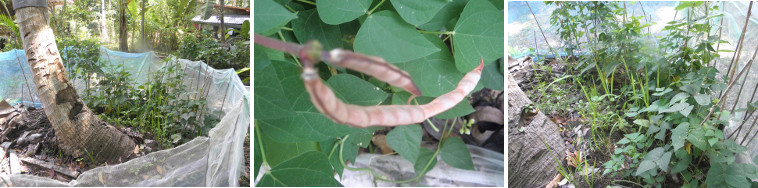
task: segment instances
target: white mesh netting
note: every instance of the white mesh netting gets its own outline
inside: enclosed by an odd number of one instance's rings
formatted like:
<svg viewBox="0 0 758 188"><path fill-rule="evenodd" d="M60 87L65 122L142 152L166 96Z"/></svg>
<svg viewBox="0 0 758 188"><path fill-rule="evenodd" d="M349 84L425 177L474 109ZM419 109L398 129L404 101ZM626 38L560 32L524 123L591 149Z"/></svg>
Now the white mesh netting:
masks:
<svg viewBox="0 0 758 188"><path fill-rule="evenodd" d="M177 147L151 153L120 164L95 168L84 172L76 179L69 182L63 182L43 177L20 174L6 175L0 176L0 186L238 186L238 178L244 171L244 154L243 145L250 123L249 94L249 85L245 87L233 69L217 70L200 61L192 61L170 57L165 61L157 57L153 52L143 53L129 53L114 51L101 47L101 62L122 65L126 71L130 72L135 84L146 83L150 77L149 73L163 70L167 64L178 63L180 67L178 72L186 74L182 82L194 95L187 96L207 101L204 110L224 112L220 122L211 129L208 137L198 137ZM18 103L40 107L28 65L23 50L14 50L0 54L0 99L8 100L11 104ZM85 86L81 80L73 80L74 84L81 96Z"/></svg>

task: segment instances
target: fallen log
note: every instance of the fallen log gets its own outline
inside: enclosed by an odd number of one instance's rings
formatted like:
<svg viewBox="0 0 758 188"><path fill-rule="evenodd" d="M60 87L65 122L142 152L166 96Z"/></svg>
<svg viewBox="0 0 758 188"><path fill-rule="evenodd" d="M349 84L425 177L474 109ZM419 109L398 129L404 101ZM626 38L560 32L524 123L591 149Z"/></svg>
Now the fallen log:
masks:
<svg viewBox="0 0 758 188"><path fill-rule="evenodd" d="M509 187L544 187L552 180L558 172L557 167L565 157L566 148L560 135L559 130L557 125L541 112L538 112L531 117L525 118L530 120L522 121L523 116L522 111L527 105L532 103L523 91L518 86L512 75L508 71L508 112L509 116L508 157L508 177Z"/></svg>

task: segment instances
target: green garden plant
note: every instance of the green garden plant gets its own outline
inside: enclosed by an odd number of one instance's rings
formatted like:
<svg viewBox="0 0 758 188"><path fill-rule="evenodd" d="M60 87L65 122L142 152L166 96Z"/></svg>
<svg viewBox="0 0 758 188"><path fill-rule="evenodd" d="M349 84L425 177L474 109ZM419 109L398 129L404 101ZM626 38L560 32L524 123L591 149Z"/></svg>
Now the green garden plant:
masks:
<svg viewBox="0 0 758 188"><path fill-rule="evenodd" d="M85 82L83 100L101 119L115 125L135 128L154 137L162 147L169 148L188 141L195 137L203 135L207 136L212 126L219 122L220 111L208 112L203 110L205 103L199 92L190 92L186 85L182 84L185 75L180 72L184 70L176 63L167 59L164 63L164 70L148 74L148 82L141 84L136 84L131 75L121 64L111 62L107 59L100 59L99 43L89 40L79 41L64 39L60 41L62 48L62 57L71 70L69 75L70 79L77 79Z"/></svg>
<svg viewBox="0 0 758 188"><path fill-rule="evenodd" d="M212 32L204 31L197 34L191 34L185 35L182 39L181 43L174 55L179 58L192 60L195 61L202 61L217 69L222 69L233 68L236 70L241 70L245 68L249 68L250 56L250 49L249 38L245 40L230 40L224 43L212 37ZM249 72L245 73L244 72L238 76L243 80L248 79L250 76Z"/></svg>
<svg viewBox="0 0 758 188"><path fill-rule="evenodd" d="M604 174L614 176L619 172L624 179L618 182L630 182L639 186L666 186L667 178L681 179L681 185L694 187L703 186L749 187L753 184L750 180L758 177L758 171L751 165L741 165L735 162L735 156L746 151L745 147L733 140L724 138L724 128L732 117L732 110L720 106L721 99L712 99L713 94L728 93L727 83L733 84L729 77L718 78L718 69L708 64L721 57L717 52L728 52L714 49L714 45L727 42L720 39L715 30L715 21L721 18L719 3L703 2L682 2L674 9L682 16L668 23L663 30L665 36L655 37L643 31L652 23L643 23L646 17L627 10L632 4L625 2L546 2L558 6L551 16L551 24L559 26L558 33L568 46L561 47L578 59L573 69L580 71L572 79L581 88L589 105L580 113L591 121L593 143L596 148L612 152L610 160L603 162ZM610 137L616 131L624 135L621 139L612 144ZM658 40L660 45L656 46L644 41L652 39ZM600 113L598 106L608 106ZM604 98L611 98L610 103L604 103Z"/></svg>

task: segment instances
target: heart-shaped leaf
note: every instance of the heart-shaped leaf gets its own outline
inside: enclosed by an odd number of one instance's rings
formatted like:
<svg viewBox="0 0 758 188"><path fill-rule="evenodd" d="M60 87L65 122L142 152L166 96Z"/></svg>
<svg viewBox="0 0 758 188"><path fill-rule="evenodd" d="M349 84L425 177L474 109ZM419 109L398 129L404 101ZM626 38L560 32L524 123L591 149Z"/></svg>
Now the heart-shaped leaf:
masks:
<svg viewBox="0 0 758 188"><path fill-rule="evenodd" d="M679 125L674 129L672 131L672 138L671 136L672 143L674 150L678 150L684 146L684 142L687 137L687 132L689 128L689 124L688 122L684 122Z"/></svg>
<svg viewBox="0 0 758 188"><path fill-rule="evenodd" d="M499 71L501 67L505 67L502 65L504 65L502 61L497 61L499 62L489 64L484 67L482 73L480 80L480 84L487 88L494 90L498 90L503 91L504 89L504 77L503 73Z"/></svg>
<svg viewBox="0 0 758 188"><path fill-rule="evenodd" d="M274 74L277 79L271 82L277 82L282 86L283 92L282 96L270 95L272 98L277 97L276 102L282 100L287 101L288 106L282 108L291 110L292 115L286 117L268 118L256 116L257 124L269 137L274 137L283 142L320 141L340 137L353 132L360 131L361 129L335 123L317 110L313 105L309 99L309 95L305 90L303 82L300 76L301 70L294 62L272 61L271 67L275 68L271 71L260 72L255 75L258 82L258 76L266 76L262 74ZM344 100L348 103L364 105L375 105L381 103L387 95L382 91L366 81L361 80L349 75L335 75L327 83L332 87L336 95ZM258 106L256 112L264 111L270 107ZM255 96L269 91L267 90L256 90Z"/></svg>
<svg viewBox="0 0 758 188"><path fill-rule="evenodd" d="M287 10L282 6L271 0L255 0L254 3L254 32L265 36L273 34L277 32L283 26L292 19L298 17L293 13L292 13Z"/></svg>
<svg viewBox="0 0 758 188"><path fill-rule="evenodd" d="M448 2L444 7L440 9L437 13L431 20L424 24L419 26L418 27L424 30L434 31L438 31L448 23L458 18L460 14L463 10L468 0L453 0L452 2ZM451 30L454 28L452 27L446 29Z"/></svg>
<svg viewBox="0 0 758 188"><path fill-rule="evenodd" d="M423 175L429 171L435 166L437 162L437 158L434 154L435 152L431 150L424 148L420 148L419 155L419 156L416 163L414 163L414 170L417 176L419 176Z"/></svg>
<svg viewBox="0 0 758 188"><path fill-rule="evenodd" d="M333 25L337 25L343 23L353 20L358 17L367 13L373 0L317 0L316 5L317 9L321 18L325 23Z"/></svg>
<svg viewBox="0 0 758 188"><path fill-rule="evenodd" d="M254 101L255 109L267 109L265 110L256 110L254 113L256 119L273 119L289 117L295 115L289 107L291 107L291 105L287 99L282 96L285 96L283 88L284 88L278 80L277 75L275 72L274 66L267 66L260 70L256 70L254 73L255 77L254 82L254 89L258 91L267 91L265 92L259 92L254 95Z"/></svg>
<svg viewBox="0 0 758 188"><path fill-rule="evenodd" d="M706 105L710 104L710 97L709 95L701 94L695 94L694 97L696 101L699 105Z"/></svg>
<svg viewBox="0 0 758 188"><path fill-rule="evenodd" d="M409 23L416 26L423 24L431 20L435 16L438 11L444 7L447 2L446 0L429 0L425 1L411 0L390 0L400 16Z"/></svg>
<svg viewBox="0 0 758 188"><path fill-rule="evenodd" d="M299 187L314 186L324 186L331 187L342 186L334 179L328 159L323 153L315 151L309 151L273 167L270 171L265 174L257 185L257 186L268 187L274 187L295 186Z"/></svg>
<svg viewBox="0 0 758 188"><path fill-rule="evenodd" d="M483 58L485 63L493 62L495 59L504 57L504 14L491 4L485 0L472 0L467 3L454 29L453 42L456 64L459 71L463 72L467 72L473 69L479 65L479 59Z"/></svg>
<svg viewBox="0 0 758 188"><path fill-rule="evenodd" d="M265 131L261 130L260 135L262 136L261 139L265 153L267 161L269 166L275 166L287 160L291 159L309 151L316 151L320 148L317 146L317 142L310 141L285 143L280 140L276 140L268 135Z"/></svg>
<svg viewBox="0 0 758 188"><path fill-rule="evenodd" d="M400 16L391 11L381 11L368 17L358 32L354 44L354 51L360 53L382 57L388 62L393 63L401 63L420 58L441 50L427 40L411 25L402 20Z"/></svg>
<svg viewBox="0 0 758 188"><path fill-rule="evenodd" d="M468 149L463 141L456 137L449 137L444 143L441 149L440 154L442 159L445 163L449 165L460 169L469 170L474 170L473 163L470 153Z"/></svg>
<svg viewBox="0 0 758 188"><path fill-rule="evenodd" d="M322 44L324 50L329 50L335 48L343 48L341 39L342 35L339 26L326 24L319 19L318 12L314 9L298 12L298 18L292 21L292 29L298 41L304 43L310 40L316 40Z"/></svg>
<svg viewBox="0 0 758 188"><path fill-rule="evenodd" d="M417 123L412 125L404 126L400 126L395 128L387 134L386 140L388 145L394 150L398 152L402 157L415 164L419 156L419 150L421 142L422 132L421 128Z"/></svg>
<svg viewBox="0 0 758 188"><path fill-rule="evenodd" d="M424 95L424 96L435 97L451 91L455 88L464 75L456 69L453 58L447 49L447 47L441 39L432 35L424 35L425 38L441 50L428 55L421 58L397 65L401 69L409 73L416 84Z"/></svg>

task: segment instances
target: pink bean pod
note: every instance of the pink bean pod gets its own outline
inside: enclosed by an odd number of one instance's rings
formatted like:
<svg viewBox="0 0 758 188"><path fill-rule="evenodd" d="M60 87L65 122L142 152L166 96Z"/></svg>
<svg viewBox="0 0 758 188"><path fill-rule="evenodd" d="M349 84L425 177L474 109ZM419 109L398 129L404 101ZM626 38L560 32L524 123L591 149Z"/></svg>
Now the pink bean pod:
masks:
<svg viewBox="0 0 758 188"><path fill-rule="evenodd" d="M420 96L423 94L413 82L409 74L392 64L386 62L383 58L355 53L347 50L339 49L333 49L323 56L323 60L327 61L336 66L342 67L358 71L372 76L391 85L402 88L415 96Z"/></svg>
<svg viewBox="0 0 758 188"><path fill-rule="evenodd" d="M483 67L483 60L481 60L479 66L465 75L454 90L438 97L426 104L422 105L390 105L368 106L360 106L344 103L336 97L331 89L322 82L317 73L317 70L313 67L306 66L301 76L304 81L306 89L310 96L311 101L318 110L336 123L345 124L350 126L363 128L374 126L385 126L389 127L394 126L414 124L419 123L427 119L452 108L466 97L476 86L480 78ZM367 73L373 71L369 69L361 72ZM360 62L352 62L350 63L360 64Z"/></svg>

